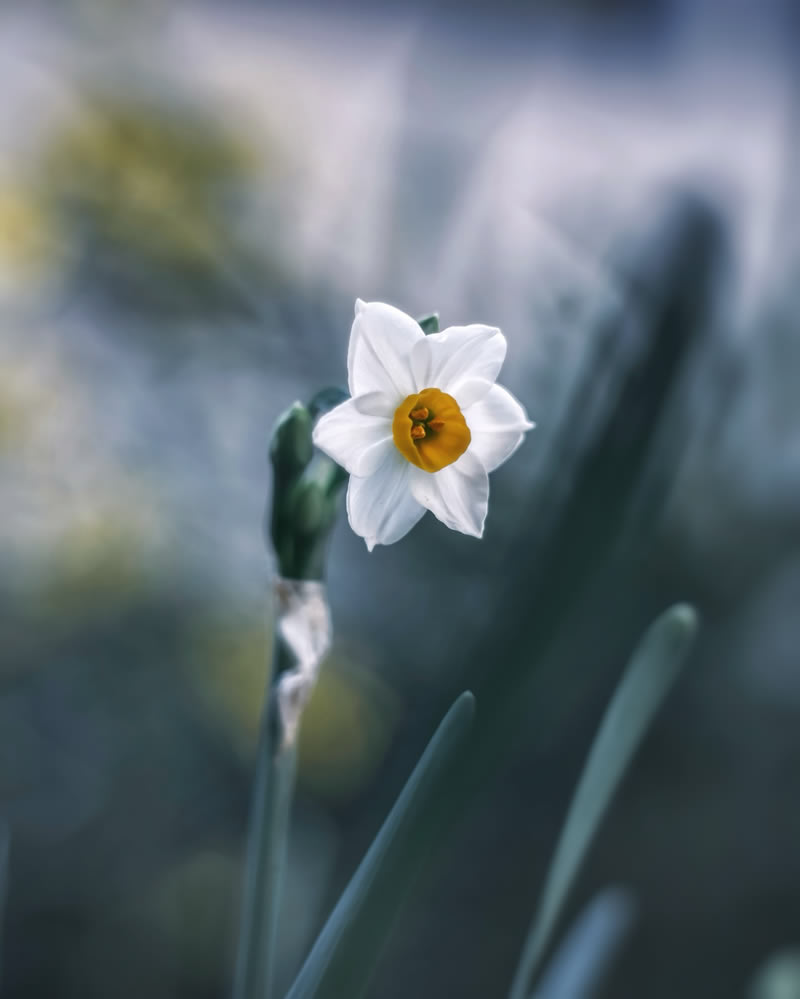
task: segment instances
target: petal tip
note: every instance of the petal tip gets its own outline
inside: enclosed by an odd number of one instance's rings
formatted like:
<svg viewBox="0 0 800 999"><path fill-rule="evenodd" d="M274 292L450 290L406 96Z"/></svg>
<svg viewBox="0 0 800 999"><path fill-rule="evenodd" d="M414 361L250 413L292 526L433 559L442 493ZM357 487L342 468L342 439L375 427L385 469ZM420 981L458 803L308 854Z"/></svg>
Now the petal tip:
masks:
<svg viewBox="0 0 800 999"><path fill-rule="evenodd" d="M485 523L481 523L478 527L471 525L466 525L462 522L454 522L445 525L451 529L466 536L471 537L477 540L482 540L485 529Z"/></svg>

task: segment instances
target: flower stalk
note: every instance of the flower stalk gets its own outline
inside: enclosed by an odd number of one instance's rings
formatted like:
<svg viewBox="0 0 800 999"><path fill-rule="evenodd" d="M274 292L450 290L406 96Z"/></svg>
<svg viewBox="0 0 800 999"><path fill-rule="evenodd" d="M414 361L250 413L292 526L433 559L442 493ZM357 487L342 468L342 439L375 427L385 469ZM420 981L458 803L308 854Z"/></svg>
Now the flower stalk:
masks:
<svg viewBox="0 0 800 999"><path fill-rule="evenodd" d="M328 538L336 516L339 494L349 478L347 509L352 528L372 546L392 543L407 533L428 508L448 527L481 537L488 503L488 475L515 451L532 425L520 404L495 381L506 354L506 341L499 329L480 325L439 330L436 313L416 321L389 305L357 301L347 362L351 398L335 388L318 393L307 407L297 402L280 417L272 436L273 495L268 520L268 536L277 556L275 652L260 731L248 840L234 999L272 999L282 886L296 763L296 746L302 716L331 640L330 615L323 581ZM314 443L323 452L314 459Z"/></svg>
<svg viewBox="0 0 800 999"><path fill-rule="evenodd" d="M296 764L296 744L285 744L281 740L269 697L261 721L255 770L243 889L242 910L233 999L267 999L273 992L278 920L282 895L282 873L286 864L288 827ZM279 672L288 665L288 652L282 639L275 637L273 670Z"/></svg>
<svg viewBox="0 0 800 999"><path fill-rule="evenodd" d="M313 462L311 431L315 416L342 400L338 390L325 390L307 407L297 402L282 415L273 431L270 452L273 474L272 501L268 516L268 536L277 557L278 576L275 585L275 623L272 667L260 725L246 853L241 914L233 999L269 999L273 995L284 868L286 864L289 822L295 781L298 734L303 711L313 690L320 665L330 646L331 628L323 578L328 538L336 516L338 498L347 475L324 456Z"/></svg>

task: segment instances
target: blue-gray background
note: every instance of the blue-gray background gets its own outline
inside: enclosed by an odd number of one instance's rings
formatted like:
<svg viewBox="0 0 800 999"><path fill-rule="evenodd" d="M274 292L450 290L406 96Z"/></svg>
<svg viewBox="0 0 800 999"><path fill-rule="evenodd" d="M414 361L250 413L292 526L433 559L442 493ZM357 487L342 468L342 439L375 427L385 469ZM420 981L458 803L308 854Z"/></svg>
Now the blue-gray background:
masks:
<svg viewBox="0 0 800 999"><path fill-rule="evenodd" d="M261 538L269 428L288 403L343 381L354 298L387 300L413 314L439 310L443 325L481 321L502 326L510 345L503 377L538 425L516 456L495 475L484 542L453 535L429 516L403 543L369 554L342 519L332 541L329 576L337 640L304 728L282 943L282 977L287 982L449 700L469 683L485 705L515 704L504 742L492 726L472 796L401 917L374 979L373 996L501 996L507 987L565 807L599 715L637 633L652 614L678 597L696 601L706 624L697 654L651 734L594 847L571 911L610 882L631 886L638 920L608 983L607 996L739 996L769 953L800 942L800 674L800 406L797 16L787 2L595 2L342 6L44 1L0 6L0 815L12 832L2 964L6 996L221 997L228 988L250 775L269 644L271 563Z"/></svg>

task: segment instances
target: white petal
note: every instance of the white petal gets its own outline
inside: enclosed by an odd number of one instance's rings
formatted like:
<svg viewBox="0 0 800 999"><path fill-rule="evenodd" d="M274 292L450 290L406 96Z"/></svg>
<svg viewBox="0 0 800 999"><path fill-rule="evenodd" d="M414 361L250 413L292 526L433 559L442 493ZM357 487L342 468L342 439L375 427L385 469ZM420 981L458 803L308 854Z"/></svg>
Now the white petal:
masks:
<svg viewBox="0 0 800 999"><path fill-rule="evenodd" d="M426 510L413 498L409 486L409 470L413 467L395 451L372 475L365 477L350 476L347 495L347 510L349 522L354 532L364 538L370 552L376 544L391 544L399 540L420 520Z"/></svg>
<svg viewBox="0 0 800 999"><path fill-rule="evenodd" d="M385 417L363 415L358 408L358 399L351 399L344 402L320 418L314 428L312 437L314 444L353 475L371 475L394 447L391 420Z"/></svg>
<svg viewBox="0 0 800 999"><path fill-rule="evenodd" d="M467 379L480 378L494 384L504 360L507 346L505 338L499 329L476 324L471 326L451 327L439 333L429 335L415 345L411 355L411 365L417 390L429 387L435 387L456 397L459 384Z"/></svg>
<svg viewBox="0 0 800 999"><path fill-rule="evenodd" d="M484 378L466 378L459 382L456 388L452 393L463 412L485 397L493 386L493 383Z"/></svg>
<svg viewBox="0 0 800 999"><path fill-rule="evenodd" d="M478 457L489 473L509 458L523 440L525 431L532 429L534 424L530 422L524 409L511 393L501 386L493 385L484 397L463 412L471 434L470 452Z"/></svg>
<svg viewBox="0 0 800 999"><path fill-rule="evenodd" d="M388 393L396 400L395 405L415 390L410 367L410 354L414 345L426 337L416 321L398 309L383 303L365 303L358 300L348 348L348 377L351 396L378 391Z"/></svg>
<svg viewBox="0 0 800 999"><path fill-rule="evenodd" d="M428 473L411 465L411 491L416 500L429 510L443 523L451 529L477 537L482 537L488 506L489 485L487 471L470 448L454 463L435 473Z"/></svg>
<svg viewBox="0 0 800 999"><path fill-rule="evenodd" d="M397 407L397 401L391 396L382 392L374 391L353 397L354 404L359 413L369 416L379 416L391 420Z"/></svg>
<svg viewBox="0 0 800 999"><path fill-rule="evenodd" d="M524 432L507 432L502 433L474 434L472 440L471 449L480 460L489 473L494 471L510 457L524 441Z"/></svg>

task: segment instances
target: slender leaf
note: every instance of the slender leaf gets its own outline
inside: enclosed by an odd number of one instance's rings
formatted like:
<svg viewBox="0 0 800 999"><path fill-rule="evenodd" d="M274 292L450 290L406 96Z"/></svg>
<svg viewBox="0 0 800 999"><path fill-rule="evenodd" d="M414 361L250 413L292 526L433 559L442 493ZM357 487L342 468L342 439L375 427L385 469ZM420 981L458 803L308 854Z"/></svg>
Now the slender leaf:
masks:
<svg viewBox="0 0 800 999"><path fill-rule="evenodd" d="M538 912L529 931L508 999L523 999L545 952L566 898L590 843L626 768L653 718L681 668L697 628L696 612L689 605L681 604L668 609L652 624L637 647L605 713L575 791L547 877Z"/></svg>
<svg viewBox="0 0 800 999"><path fill-rule="evenodd" d="M0 987L2 983L3 953L3 935L4 919L8 885L8 867L10 847L10 831L7 823L0 821Z"/></svg>
<svg viewBox="0 0 800 999"><path fill-rule="evenodd" d="M588 999L595 994L618 951L631 925L634 911L633 901L629 893L620 888L609 888L594 898L584 910L571 928L544 972L541 982L531 999Z"/></svg>
<svg viewBox="0 0 800 999"><path fill-rule="evenodd" d="M368 851L326 923L286 999L356 999L364 993L382 945L387 938L412 878L430 849L441 822L443 793L456 762L463 750L474 717L474 697L466 691L455 702L441 723Z"/></svg>
<svg viewBox="0 0 800 999"><path fill-rule="evenodd" d="M749 986L746 999L798 999L800 995L800 949L794 947L773 953L758 969Z"/></svg>

